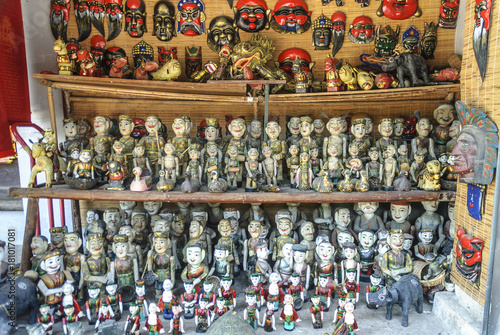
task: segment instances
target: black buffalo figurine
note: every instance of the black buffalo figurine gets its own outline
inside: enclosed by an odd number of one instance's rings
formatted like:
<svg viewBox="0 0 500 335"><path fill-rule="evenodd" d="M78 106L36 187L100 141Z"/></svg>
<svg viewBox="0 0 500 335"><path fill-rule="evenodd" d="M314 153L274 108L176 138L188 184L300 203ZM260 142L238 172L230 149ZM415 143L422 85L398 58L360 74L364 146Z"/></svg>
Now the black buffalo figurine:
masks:
<svg viewBox="0 0 500 335"><path fill-rule="evenodd" d="M421 76L425 84L429 81L428 74L427 66L425 62L424 58L416 54L405 53L397 56L388 58L386 62L382 66L382 70L386 72L396 70L400 88L405 88L405 83L404 81L405 77L409 77L410 81L410 86L414 86L418 81L418 76Z"/></svg>
<svg viewBox="0 0 500 335"><path fill-rule="evenodd" d="M38 307L36 299L36 285L30 280L23 277L17 277L14 282L15 288L15 319L19 320L19 317L29 311L29 323L33 325L36 321ZM9 293L12 288L9 280L7 280L0 289L0 305L7 306L5 307L11 306L11 300L9 297ZM14 327L9 326L9 322L12 322L8 315L6 315L6 309L0 308L0 334L5 334L1 331L7 331L4 333L8 334L8 331L15 331ZM2 328L7 325L6 329Z"/></svg>

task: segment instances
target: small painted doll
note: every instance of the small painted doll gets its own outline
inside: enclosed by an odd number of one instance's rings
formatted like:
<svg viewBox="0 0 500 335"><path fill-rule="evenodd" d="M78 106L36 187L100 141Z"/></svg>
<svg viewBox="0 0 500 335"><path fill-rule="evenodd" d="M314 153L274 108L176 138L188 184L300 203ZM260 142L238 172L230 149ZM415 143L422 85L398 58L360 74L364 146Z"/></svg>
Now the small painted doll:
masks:
<svg viewBox="0 0 500 335"><path fill-rule="evenodd" d="M63 303L64 313L62 320L63 326L63 330L65 335L68 335L68 329L67 325L70 323L78 322L79 318L77 314L75 313L75 309L73 305L71 298L70 300L65 302L63 299Z"/></svg>
<svg viewBox="0 0 500 335"><path fill-rule="evenodd" d="M207 298L203 298L199 300L199 308L195 310L195 318L196 332L199 333L204 333L210 327L212 318L211 317L211 313L209 309L207 308L208 302L209 302Z"/></svg>
<svg viewBox="0 0 500 335"><path fill-rule="evenodd" d="M136 167L140 167L142 170L142 176L147 176L151 174L151 168L148 157L146 156L145 155L145 150L144 146L140 145L137 145L133 150L133 166Z"/></svg>
<svg viewBox="0 0 500 335"><path fill-rule="evenodd" d="M139 249L141 254L143 255L147 254L147 251L150 250L149 239L148 237L150 232L148 226L148 221L149 217L145 209L139 209L137 208L132 211L131 218L131 224L135 233L135 237L133 242L136 244L136 249ZM141 261L138 261L142 264L145 264Z"/></svg>
<svg viewBox="0 0 500 335"><path fill-rule="evenodd" d="M173 314L172 315L171 303L176 297L173 293L172 289L173 291L174 286L171 279L165 279L163 282L163 292L160 298L157 305L163 312L164 319L170 320L171 319Z"/></svg>
<svg viewBox="0 0 500 335"><path fill-rule="evenodd" d="M189 171L192 177L198 179L201 183L202 177L202 166L200 162L200 155L199 146L196 142L195 144L191 144L189 148L189 153L188 151L190 161L187 165L187 171Z"/></svg>
<svg viewBox="0 0 500 335"><path fill-rule="evenodd" d="M227 246L223 244L217 244L214 249L214 258L215 260L211 270L210 269L209 276L215 275L217 278L227 277L233 278L233 269L232 262L228 261L229 254L229 250Z"/></svg>
<svg viewBox="0 0 500 335"><path fill-rule="evenodd" d="M408 157L408 146L405 141L404 143L400 145L397 150L398 152L397 158L398 166L397 170L400 171L404 169L408 171L410 170L410 161Z"/></svg>
<svg viewBox="0 0 500 335"><path fill-rule="evenodd" d="M208 143L207 146L206 152L208 157L206 159L204 163L203 173L203 177L205 181L208 181L208 175L213 171L219 171L221 162L219 159L219 154L220 150L215 143Z"/></svg>
<svg viewBox="0 0 500 335"><path fill-rule="evenodd" d="M297 145L291 145L289 149L289 155L290 155L286 160L287 166L289 170L290 176L291 187L295 189L297 185L296 182L296 174L299 166L300 160L299 155L298 157L299 149Z"/></svg>
<svg viewBox="0 0 500 335"><path fill-rule="evenodd" d="M110 268L110 272L113 279L115 278L119 288L126 286L133 286L135 281L139 279L139 275L138 264L136 259L129 256L128 251L128 236L118 234L114 236L113 249L116 256L115 260L111 261Z"/></svg>
<svg viewBox="0 0 500 335"><path fill-rule="evenodd" d="M225 306L229 309L234 309L236 306L236 292L235 290L231 288L232 283L232 279L229 277L223 277L221 280L221 288L219 288L219 297L223 297L225 300Z"/></svg>
<svg viewBox="0 0 500 335"><path fill-rule="evenodd" d="M103 143L98 143L95 147L95 153L96 153L92 160L93 164L93 168L98 177L100 182L106 182L107 178L106 174L107 168L106 166L109 161L109 155L106 151L106 145Z"/></svg>
<svg viewBox="0 0 500 335"><path fill-rule="evenodd" d="M311 298L311 302L312 304L309 310L311 314L312 322L314 330L315 329L323 328L323 318L324 310L323 306L320 305L320 296L316 294L314 294Z"/></svg>
<svg viewBox="0 0 500 335"><path fill-rule="evenodd" d="M293 298L291 295L287 294L284 299L284 306L280 316L280 319L284 321L284 329L288 331L293 331L295 328L295 322L300 322L301 320L298 315L293 306Z"/></svg>
<svg viewBox="0 0 500 335"><path fill-rule="evenodd" d="M266 291L267 300L267 304L272 303L274 307L273 307L275 312L279 309L280 303L284 302L283 301L284 293L277 283L274 283L269 285L268 289Z"/></svg>
<svg viewBox="0 0 500 335"><path fill-rule="evenodd" d="M370 309L378 309L378 305L371 303L369 298L369 294L378 292L382 287L381 284L381 276L375 273L373 273L370 277L370 284L367 285L366 290L366 297L367 307Z"/></svg>
<svg viewBox="0 0 500 335"><path fill-rule="evenodd" d="M213 291L214 285L212 281L208 280L206 280L203 284L203 289L201 293L199 294L198 299L198 305L202 299L207 299L207 304L206 308L207 308L211 311L211 315L213 312L215 308L217 295ZM212 319L213 319L213 315L212 314Z"/></svg>
<svg viewBox="0 0 500 335"><path fill-rule="evenodd" d="M37 323L41 323L44 331L44 334L52 335L53 332L52 327L54 323L54 317L50 312L50 306L47 304L43 304L39 307L40 315L37 319Z"/></svg>
<svg viewBox="0 0 500 335"><path fill-rule="evenodd" d="M303 287L300 283L300 275L296 272L291 275L290 279L291 283L289 287L288 288L288 294L291 294L294 300L294 307L296 311L300 310L304 301L304 296Z"/></svg>
<svg viewBox="0 0 500 335"><path fill-rule="evenodd" d="M254 250L257 243L263 241L260 236L262 232L262 225L259 221L255 220L251 220L248 225L248 231L251 237L243 242L243 268L245 272L246 270L249 277L254 272L256 263L257 261L257 257Z"/></svg>
<svg viewBox="0 0 500 335"><path fill-rule="evenodd" d="M172 180L175 185L177 178L180 174L180 167L179 158L175 156L175 146L169 142L165 144L164 151L165 155L162 159L161 164L162 162L162 170L165 171L165 176L166 180Z"/></svg>
<svg viewBox="0 0 500 335"><path fill-rule="evenodd" d="M342 320L345 313L345 307L346 303L347 293L343 292L339 292L338 306L335 312L333 321L336 325Z"/></svg>
<svg viewBox="0 0 500 335"><path fill-rule="evenodd" d="M245 296L246 306L244 310L244 314L243 319L255 329L253 330L257 330L258 323L259 317L259 310L257 306L257 297L254 291L253 290L249 292L246 292Z"/></svg>
<svg viewBox="0 0 500 335"><path fill-rule="evenodd" d="M217 297L216 300L216 307L212 316L212 322L214 321L215 317L219 318L227 312L229 311L225 304L225 299L222 297Z"/></svg>
<svg viewBox="0 0 500 335"><path fill-rule="evenodd" d="M105 301L111 308L112 309L115 316L115 321L119 321L123 312L123 305L122 301L121 294L117 293L117 291L118 285L115 283L111 283L107 285L105 289L107 294Z"/></svg>
<svg viewBox="0 0 500 335"><path fill-rule="evenodd" d="M99 309L98 319L95 325L96 332L99 328L99 324L105 322L106 320L110 320L114 318L114 313L110 306L105 302L107 301L101 301L101 305Z"/></svg>
<svg viewBox="0 0 500 335"><path fill-rule="evenodd" d="M228 190L237 190L237 184L238 178L242 170L240 162L238 159L238 148L235 146L230 146L227 151L225 172L228 185Z"/></svg>
<svg viewBox="0 0 500 335"><path fill-rule="evenodd" d="M258 175L262 174L262 165L258 162L259 156L259 151L255 148L251 148L247 154L247 159L245 163L246 172L247 174L246 185L245 192L253 192L257 191L257 179Z"/></svg>
<svg viewBox="0 0 500 335"><path fill-rule="evenodd" d="M157 335L164 332L162 323L158 315L159 309L155 303L150 303L148 316L146 321L145 326L143 329L149 332L149 335Z"/></svg>
<svg viewBox="0 0 500 335"><path fill-rule="evenodd" d="M273 250L272 261L276 261L284 257L282 249L284 245L288 242L295 243L295 239L289 236L292 231L292 223L290 219L286 217L279 218L279 220L277 225L279 236L273 239Z"/></svg>
<svg viewBox="0 0 500 335"><path fill-rule="evenodd" d="M153 239L154 250L148 251L147 262L147 268L154 273L156 280L155 287L157 295L161 294L162 289L164 285L165 280L170 279L172 282L172 286L175 282L175 257L168 254L170 240L167 232L155 232Z"/></svg>
<svg viewBox="0 0 500 335"><path fill-rule="evenodd" d="M256 302L259 310L264 303L264 300L265 302L263 283L262 285L261 280L262 275L259 273L253 273L250 275L250 279L251 285L247 287L246 291L252 291L255 293L256 297Z"/></svg>
<svg viewBox="0 0 500 335"><path fill-rule="evenodd" d="M360 264L361 272L366 275L370 275L373 271L373 267L376 251L374 245L376 241L376 236L374 232L370 230L364 230L358 233L358 238L360 242L358 248L358 253L360 257Z"/></svg>
<svg viewBox="0 0 500 335"><path fill-rule="evenodd" d="M299 246L294 245L294 268L296 272L300 273L302 278L303 271L296 271L299 269L301 262L298 262L295 257L295 253L301 254L303 249L306 257L304 261L309 267L309 272L311 272L312 267L314 263L314 257L316 245L315 238L315 230L313 222L306 221L301 227L300 232L302 238L301 245L305 247L304 249L298 247ZM305 283L302 284L307 286L306 287L308 290L309 282L307 277Z"/></svg>
<svg viewBox="0 0 500 335"><path fill-rule="evenodd" d="M266 145L262 149L262 153L264 157L262 161L262 168L266 177L266 179L268 186L277 186L277 168L278 164L275 158L272 157L272 151L270 147Z"/></svg>
<svg viewBox="0 0 500 335"><path fill-rule="evenodd" d="M347 294L347 302L351 302L355 304L358 302L359 298L359 290L360 286L356 281L356 270L352 268L351 268L346 271L346 280L344 284L344 290Z"/></svg>
<svg viewBox="0 0 500 335"><path fill-rule="evenodd" d="M274 303L272 302L267 302L267 307L266 311L263 316L261 325L267 333L268 332L275 331L276 329L275 323L274 308Z"/></svg>
<svg viewBox="0 0 500 335"><path fill-rule="evenodd" d="M184 306L185 313L184 316L186 319L190 319L194 318L194 307L197 302L197 294L194 288L193 280L189 279L184 282L184 289L185 291L180 297L181 302Z"/></svg>
<svg viewBox="0 0 500 335"><path fill-rule="evenodd" d="M355 307L354 303L350 302L346 302L345 306L345 310L344 314L342 318L342 321L346 326L349 331L350 334L352 334L356 331L358 331L358 326L353 313Z"/></svg>
<svg viewBox="0 0 500 335"><path fill-rule="evenodd" d="M113 143L112 149L112 153L110 156L110 161L116 161L120 162L124 170L124 178L126 178L129 176L129 172L127 168L128 164L127 156L123 153L124 148L124 144L117 140Z"/></svg>
<svg viewBox="0 0 500 335"><path fill-rule="evenodd" d="M434 231L431 229L423 229L418 232L418 237L420 241L414 248L415 252L415 257L419 258L425 262L425 254L432 253L437 254L437 248L432 242L434 238Z"/></svg>
<svg viewBox="0 0 500 335"><path fill-rule="evenodd" d="M323 160L319 158L319 149L317 145L313 143L313 144L309 151L310 157L309 161L313 175L314 176L318 176L319 173L323 166Z"/></svg>
<svg viewBox="0 0 500 335"><path fill-rule="evenodd" d="M145 297L145 294L146 290L144 285L145 283L144 279L140 279L136 281L135 291L136 295L136 299L135 302L138 306L140 315L140 319L141 321L145 321L148 315L147 301Z"/></svg>
<svg viewBox="0 0 500 335"><path fill-rule="evenodd" d="M129 303L129 310L130 314L127 316L127 320L125 324L124 331L127 334L139 335L140 327L140 318L138 305L134 302L130 302L132 303Z"/></svg>
<svg viewBox="0 0 500 335"><path fill-rule="evenodd" d="M320 304L324 307L324 311L328 312L331 302L332 291L331 290L328 286L329 280L329 278L327 274L321 273L319 276L318 280L318 284L315 290L315 294L319 296L320 298Z"/></svg>
<svg viewBox="0 0 500 335"><path fill-rule="evenodd" d="M100 303L101 302L100 295L100 288L96 286L88 285L87 288L89 298L86 302L86 309L87 319L89 320L89 324L91 324L91 325L95 324L97 320Z"/></svg>
<svg viewBox="0 0 500 335"><path fill-rule="evenodd" d="M310 157L308 152L302 152L300 155L300 162L299 166L297 170L295 182L298 189L302 191L306 191L310 189L312 184L313 174L310 163Z"/></svg>
<svg viewBox="0 0 500 335"><path fill-rule="evenodd" d="M293 145L298 145L300 138L300 118L298 117L291 117L287 124L287 130L288 128L286 143L290 148Z"/></svg>
<svg viewBox="0 0 500 335"><path fill-rule="evenodd" d="M351 242L346 242L342 244L342 248L344 253L345 259L341 260L340 262L342 274L342 283L346 283L346 272L349 270L354 269L356 274L355 278L356 284L359 284L360 265L358 261L359 258L356 245Z"/></svg>
<svg viewBox="0 0 500 335"><path fill-rule="evenodd" d="M240 265L240 261L238 253L236 249L238 247L234 243L233 239L231 238L232 228L231 221L228 219L224 219L219 222L218 226L218 230L221 236L218 241L218 244L222 244L227 246L229 251L228 261L234 260L235 264L239 266Z"/></svg>
<svg viewBox="0 0 500 335"><path fill-rule="evenodd" d="M289 286L289 279L293 271L293 249L294 242L289 241L284 244L281 249L281 253L283 257L277 260L274 266L273 271L280 274L281 280L279 284L281 286Z"/></svg>
<svg viewBox="0 0 500 335"><path fill-rule="evenodd" d="M182 310L177 299L174 299L171 304L172 311L173 315L171 320L170 323L170 328L169 332L173 335L179 335L184 333L185 332L183 326L183 320L181 314L180 314Z"/></svg>
<svg viewBox="0 0 500 335"><path fill-rule="evenodd" d="M79 161L80 150L78 148L74 148L71 152L69 157L68 158L68 163L66 173L69 176L73 176L73 174L74 168Z"/></svg>
<svg viewBox="0 0 500 335"><path fill-rule="evenodd" d="M270 254L268 247L266 243L261 241L257 243L254 250L257 257L257 261L255 267L255 272L261 274L263 279L262 281L263 285L267 284L269 277L272 272L272 268L268 262L269 252Z"/></svg>

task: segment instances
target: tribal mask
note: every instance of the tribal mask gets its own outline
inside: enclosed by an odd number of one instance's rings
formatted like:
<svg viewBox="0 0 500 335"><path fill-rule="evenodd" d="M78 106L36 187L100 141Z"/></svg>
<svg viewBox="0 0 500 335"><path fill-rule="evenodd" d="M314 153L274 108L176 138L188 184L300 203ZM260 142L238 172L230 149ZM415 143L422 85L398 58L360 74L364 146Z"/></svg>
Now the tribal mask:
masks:
<svg viewBox="0 0 500 335"><path fill-rule="evenodd" d="M102 36L105 36L104 26L105 10L105 6L103 2L103 0L92 0L90 3L90 15L92 24L98 31Z"/></svg>
<svg viewBox="0 0 500 335"><path fill-rule="evenodd" d="M177 56L177 47L172 47L169 49L162 47L158 47L158 61L160 65L160 66L165 64L168 60L173 59L178 59Z"/></svg>
<svg viewBox="0 0 500 335"><path fill-rule="evenodd" d="M379 16L384 16L392 20L402 20L407 19L414 15L415 17L419 17L422 15L422 11L418 6L418 0L407 0L403 1L399 0L382 0L380 6L377 10L376 14Z"/></svg>
<svg viewBox="0 0 500 335"><path fill-rule="evenodd" d="M86 0L74 0L74 5L75 15L78 31L78 41L83 41L89 37L92 28L90 16L89 2Z"/></svg>
<svg viewBox="0 0 500 335"><path fill-rule="evenodd" d="M459 7L459 0L441 0L441 3L439 19L439 27L444 28L452 29L456 28L457 19L458 15Z"/></svg>
<svg viewBox="0 0 500 335"><path fill-rule="evenodd" d="M177 25L177 32L189 36L194 36L206 33L205 32L205 23L206 17L204 11L204 3L200 0L180 0L177 7L178 11L176 15Z"/></svg>
<svg viewBox="0 0 500 335"><path fill-rule="evenodd" d="M350 26L350 29L348 35L349 38L352 42L360 44L367 44L374 40L374 27L372 19L366 16L359 16L355 18Z"/></svg>
<svg viewBox="0 0 500 335"><path fill-rule="evenodd" d="M96 35L91 38L91 53L94 57L94 59L99 66L102 66L104 51L105 53L106 41L103 37L99 35Z"/></svg>
<svg viewBox="0 0 500 335"><path fill-rule="evenodd" d="M317 18L312 24L313 28L313 45L315 48L315 50L328 50L330 46L332 39L332 32L333 24L331 20L322 14L322 15Z"/></svg>
<svg viewBox="0 0 500 335"><path fill-rule="evenodd" d="M287 33L290 34L300 34L308 30L311 25L311 19L310 17L312 12L308 11L308 6L304 0L279 0L276 4L273 11L271 11L271 27L276 31L283 34Z"/></svg>
<svg viewBox="0 0 500 335"><path fill-rule="evenodd" d="M459 273L471 282L475 284L479 278L479 273L482 260L482 251L484 247L484 241L469 234L466 234L464 229L459 225L457 232L458 242L456 248L456 253L457 257L456 262L456 266Z"/></svg>
<svg viewBox="0 0 500 335"><path fill-rule="evenodd" d="M233 23L233 19L227 16L217 16L210 22L208 31L207 32L207 43L210 49L217 53L220 51L223 46L227 46L232 50L235 44L240 42L239 34L238 33L238 29L234 27Z"/></svg>
<svg viewBox="0 0 500 335"><path fill-rule="evenodd" d="M403 32L401 39L402 46L406 49L412 53L417 53L418 51L420 40L420 33L417 29L412 26Z"/></svg>
<svg viewBox="0 0 500 335"><path fill-rule="evenodd" d="M201 70L202 64L202 51L201 46L199 47L191 47L187 46L185 49L185 66L186 64L185 72L187 77L190 78L192 74L196 72Z"/></svg>
<svg viewBox="0 0 500 335"><path fill-rule="evenodd" d="M128 59L125 52L123 48L117 47L110 47L105 51L104 56L104 61L105 73L109 73L111 66L117 58L126 58ZM122 69L124 73L128 69L128 65L127 65Z"/></svg>
<svg viewBox="0 0 500 335"><path fill-rule="evenodd" d="M338 11L332 15L331 20L333 24L333 39L332 56L333 58L342 46L345 34L346 15L342 12Z"/></svg>
<svg viewBox="0 0 500 335"><path fill-rule="evenodd" d="M261 30L269 28L269 18L270 10L268 10L268 6L264 0L239 0L235 7L233 8L234 12L234 24L243 31L252 33L261 31Z"/></svg>
<svg viewBox="0 0 500 335"><path fill-rule="evenodd" d="M136 38L141 38L146 31L147 33L146 20L146 6L143 0L127 0L125 4L125 29L130 36Z"/></svg>
<svg viewBox="0 0 500 335"><path fill-rule="evenodd" d="M374 51L376 56L385 57L389 57L394 55L394 49L397 43L398 38L400 30L399 24L395 32L388 24L384 29L382 26L378 26L376 32L375 47Z"/></svg>
<svg viewBox="0 0 500 335"><path fill-rule="evenodd" d="M278 58L278 62L277 67L285 71L289 76L293 78L293 74L291 69L296 58L298 57L304 71L309 72L314 64L315 63L311 63L311 57L309 53L305 50L300 48L290 48L281 52Z"/></svg>
<svg viewBox="0 0 500 335"><path fill-rule="evenodd" d="M437 42L437 26L432 22L428 23L430 24L425 23L425 28L421 43L421 56L426 59L434 59L434 52L436 48Z"/></svg>
<svg viewBox="0 0 500 335"><path fill-rule="evenodd" d="M121 32L122 28L123 8L122 4L122 0L105 0L106 8L106 14L108 25L108 41L115 39Z"/></svg>
<svg viewBox="0 0 500 335"><path fill-rule="evenodd" d="M50 11L50 21L51 31L53 36L56 40L60 37L63 41L67 42L67 27L69 19L70 0L51 0Z"/></svg>
<svg viewBox="0 0 500 335"><path fill-rule="evenodd" d="M153 35L157 37L161 41L169 41L176 36L175 23L175 9L171 4L164 0L160 0L155 4L153 18Z"/></svg>

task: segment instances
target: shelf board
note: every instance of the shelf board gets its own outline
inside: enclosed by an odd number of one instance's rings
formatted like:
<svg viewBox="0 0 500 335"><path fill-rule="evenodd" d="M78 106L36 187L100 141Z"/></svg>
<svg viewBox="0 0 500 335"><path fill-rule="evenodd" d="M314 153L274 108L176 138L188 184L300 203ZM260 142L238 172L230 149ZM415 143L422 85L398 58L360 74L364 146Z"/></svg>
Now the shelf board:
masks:
<svg viewBox="0 0 500 335"><path fill-rule="evenodd" d="M286 187L279 192L246 192L242 189L237 191L231 191L223 193L212 193L205 191L193 193L185 193L178 191L173 191L164 193L152 190L144 192L120 191L110 191L97 189L89 190L81 190L71 189L65 185L53 185L53 188L10 188L8 193L10 198L41 198L64 199L98 201L102 200L111 201L124 201L128 200L143 201L214 203L284 203L288 202L311 203L319 203L323 202L334 203L379 202L386 202L405 201L409 202L432 201L455 201L455 191L441 191L437 192L416 190L409 192L383 191L356 192L348 193L337 192L329 193L318 193L314 191L300 191Z"/></svg>

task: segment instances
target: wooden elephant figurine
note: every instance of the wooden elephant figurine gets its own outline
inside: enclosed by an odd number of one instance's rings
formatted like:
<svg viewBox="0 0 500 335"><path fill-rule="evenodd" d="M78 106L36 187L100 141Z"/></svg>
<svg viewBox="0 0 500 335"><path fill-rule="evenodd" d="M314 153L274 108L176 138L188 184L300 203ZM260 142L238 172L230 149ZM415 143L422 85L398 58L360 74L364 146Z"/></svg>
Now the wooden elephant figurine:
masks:
<svg viewBox="0 0 500 335"><path fill-rule="evenodd" d="M47 155L44 143L42 143L40 138L40 141L33 144L32 150L27 145L22 148L37 161L36 162L32 169L29 183L28 187L33 188L35 185L35 178L39 172L46 172L46 181L45 188L51 188L54 177L54 166L53 162Z"/></svg>

